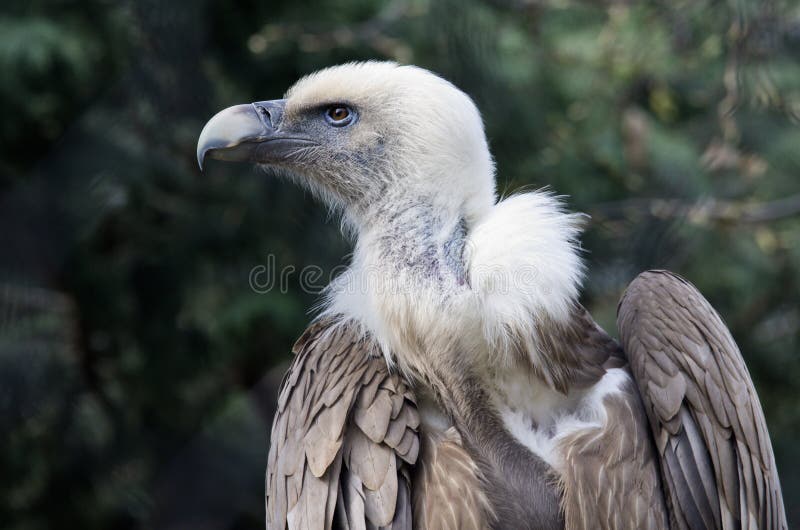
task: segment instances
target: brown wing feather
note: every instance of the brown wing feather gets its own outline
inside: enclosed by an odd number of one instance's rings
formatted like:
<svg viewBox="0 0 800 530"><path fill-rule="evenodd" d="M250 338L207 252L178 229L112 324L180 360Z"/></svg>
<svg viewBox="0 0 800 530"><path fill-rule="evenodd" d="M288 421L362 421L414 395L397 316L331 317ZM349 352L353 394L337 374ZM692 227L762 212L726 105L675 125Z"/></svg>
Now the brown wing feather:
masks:
<svg viewBox="0 0 800 530"><path fill-rule="evenodd" d="M444 431L422 433L423 443L422 456L416 469L413 484L415 530L483 530L491 527L494 521L492 508L485 491L485 484L479 467L463 446L461 437L453 426Z"/></svg>
<svg viewBox="0 0 800 530"><path fill-rule="evenodd" d="M622 342L644 402L659 453L672 526L678 528L787 529L779 481L765 421L757 395L741 355L723 321L701 294L688 282L666 271L647 271L632 282L619 305L618 326Z"/></svg>
<svg viewBox="0 0 800 530"><path fill-rule="evenodd" d="M606 417L603 423L593 428L581 430L565 438L561 443L564 463L561 478L563 489L566 527L573 530L616 529L662 530L668 527L655 453L641 402L632 382L628 380L621 392L603 397Z"/></svg>
<svg viewBox="0 0 800 530"><path fill-rule="evenodd" d="M335 522L337 527L354 529L381 528L396 530L411 530L411 516L409 466L415 464L419 450L419 419L413 394L398 376L389 373L384 360L370 341L362 340L349 325L327 320L312 325L295 345L295 359L281 386L278 407L273 425L266 480L267 525L268 530L330 530Z"/></svg>

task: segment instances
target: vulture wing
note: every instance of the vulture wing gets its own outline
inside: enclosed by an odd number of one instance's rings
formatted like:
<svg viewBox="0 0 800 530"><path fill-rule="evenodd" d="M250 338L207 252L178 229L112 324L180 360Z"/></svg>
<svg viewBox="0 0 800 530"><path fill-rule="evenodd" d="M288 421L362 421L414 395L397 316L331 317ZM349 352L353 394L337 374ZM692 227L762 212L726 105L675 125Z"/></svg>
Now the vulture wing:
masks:
<svg viewBox="0 0 800 530"><path fill-rule="evenodd" d="M389 373L385 361L371 342L361 339L350 326L328 320L314 323L295 345L295 359L282 384L272 430L266 481L267 530L327 530L333 527L349 530L385 529L412 530L409 466L416 462L420 446L418 432L419 418L413 394L399 377Z"/></svg>
<svg viewBox="0 0 800 530"><path fill-rule="evenodd" d="M685 529L787 529L779 481L765 421L756 392L738 348L720 317L693 285L667 271L647 271L631 283L621 301L618 312L618 326L622 343L644 403L660 458L666 499L670 508L671 527Z"/></svg>

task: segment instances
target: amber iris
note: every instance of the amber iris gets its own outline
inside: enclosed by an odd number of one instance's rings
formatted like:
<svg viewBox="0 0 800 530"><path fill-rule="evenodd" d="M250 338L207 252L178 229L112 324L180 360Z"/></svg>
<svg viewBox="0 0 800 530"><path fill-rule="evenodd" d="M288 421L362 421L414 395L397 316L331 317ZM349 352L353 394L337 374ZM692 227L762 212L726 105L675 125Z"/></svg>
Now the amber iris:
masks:
<svg viewBox="0 0 800 530"><path fill-rule="evenodd" d="M346 119L350 116L350 112L347 108L343 107L331 107L328 111L328 115L331 120L338 122L342 121Z"/></svg>

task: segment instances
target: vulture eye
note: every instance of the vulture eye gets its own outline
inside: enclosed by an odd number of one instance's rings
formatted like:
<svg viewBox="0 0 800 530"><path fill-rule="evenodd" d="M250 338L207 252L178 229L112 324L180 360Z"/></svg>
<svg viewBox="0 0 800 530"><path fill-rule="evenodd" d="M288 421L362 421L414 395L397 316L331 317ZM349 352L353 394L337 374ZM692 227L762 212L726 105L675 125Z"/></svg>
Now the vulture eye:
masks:
<svg viewBox="0 0 800 530"><path fill-rule="evenodd" d="M338 127L346 126L352 122L355 114L347 106L339 105L335 105L328 108L325 113L326 118L329 124Z"/></svg>

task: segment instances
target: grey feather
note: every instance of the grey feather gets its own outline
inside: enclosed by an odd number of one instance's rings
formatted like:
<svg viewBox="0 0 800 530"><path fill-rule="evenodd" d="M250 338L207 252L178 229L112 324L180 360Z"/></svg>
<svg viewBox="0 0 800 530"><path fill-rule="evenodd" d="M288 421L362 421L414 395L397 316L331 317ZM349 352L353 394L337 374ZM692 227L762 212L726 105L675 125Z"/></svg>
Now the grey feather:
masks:
<svg viewBox="0 0 800 530"><path fill-rule="evenodd" d="M641 275L628 287L618 310L618 326L622 342L643 400L662 463L665 493L672 513L670 518L678 528L761 528L766 530L787 528L779 482L765 421L755 390L739 350L718 314L692 285L675 275L664 271L649 271ZM681 380L664 386L664 373Z"/></svg>
<svg viewBox="0 0 800 530"><path fill-rule="evenodd" d="M605 424L570 435L562 441L564 463L560 480L563 486L563 502L567 528L589 530L600 529L641 529L664 530L668 527L667 511L661 492L661 483L656 462L656 452L648 432L647 420L639 397L633 385L629 383L619 393L606 396L604 402L607 417Z"/></svg>
<svg viewBox="0 0 800 530"><path fill-rule="evenodd" d="M346 465L354 474L358 476L367 488L377 490L384 482L394 459L394 451L387 445L374 443L358 429L354 429L349 433L345 453Z"/></svg>
<svg viewBox="0 0 800 530"><path fill-rule="evenodd" d="M416 469L412 490L415 530L483 530L490 527L494 522L494 515L492 507L483 487L484 479L478 465L464 448L461 437L453 427L443 432L422 432L422 452L419 464Z"/></svg>
<svg viewBox="0 0 800 530"><path fill-rule="evenodd" d="M333 527L360 530L387 526L399 530L411 530L411 510L407 479L408 467L416 462L419 418L411 389L396 375L390 374L383 358L378 356L375 344L363 338L350 326L329 320L313 324L295 345L296 357L282 384L277 411L273 425L266 480L267 530L301 529L306 530L328 530ZM385 440L388 431L401 438L391 443ZM402 443L403 454L399 454L395 448Z"/></svg>
<svg viewBox="0 0 800 530"><path fill-rule="evenodd" d="M382 483L376 488L367 487L364 492L365 496L365 513L368 520L377 526L386 526L390 524L394 517L398 492L397 459L393 454L389 459L389 466Z"/></svg>

